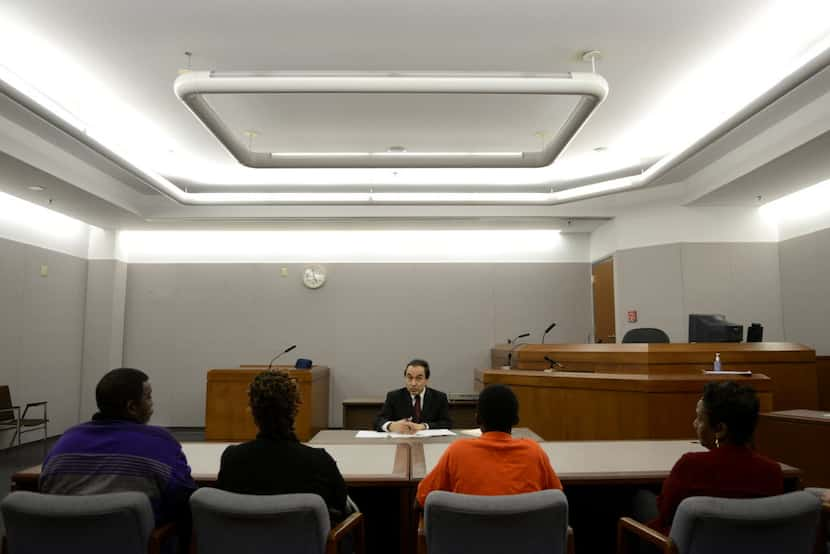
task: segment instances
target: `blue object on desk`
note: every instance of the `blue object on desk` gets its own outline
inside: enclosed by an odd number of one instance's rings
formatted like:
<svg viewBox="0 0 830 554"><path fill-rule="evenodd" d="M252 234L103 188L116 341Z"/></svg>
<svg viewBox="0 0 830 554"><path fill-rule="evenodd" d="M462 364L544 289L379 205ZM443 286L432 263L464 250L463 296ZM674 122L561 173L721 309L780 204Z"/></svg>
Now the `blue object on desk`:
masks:
<svg viewBox="0 0 830 554"><path fill-rule="evenodd" d="M295 365L295 369L310 369L312 366L312 360L308 359L301 358L297 359Z"/></svg>

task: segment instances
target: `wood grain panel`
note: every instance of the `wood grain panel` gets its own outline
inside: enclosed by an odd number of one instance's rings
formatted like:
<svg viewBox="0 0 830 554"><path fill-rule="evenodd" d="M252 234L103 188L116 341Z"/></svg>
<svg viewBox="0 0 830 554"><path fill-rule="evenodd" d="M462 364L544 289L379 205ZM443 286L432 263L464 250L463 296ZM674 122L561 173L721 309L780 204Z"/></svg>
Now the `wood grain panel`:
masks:
<svg viewBox="0 0 830 554"><path fill-rule="evenodd" d="M817 356L816 360L817 368L817 376L819 403L819 409L821 410L830 411L830 356Z"/></svg>
<svg viewBox="0 0 830 554"><path fill-rule="evenodd" d="M257 369L212 369L207 372L205 425L205 436L206 440L227 441L241 441L254 439L257 431L249 408L248 395L248 388L255 375L261 372L262 368ZM287 366L274 366L286 371L297 380L300 398L300 403L295 421L295 428L298 438L302 441L307 441L320 430L328 426L329 387L329 368L324 366L315 366L309 370L296 370Z"/></svg>
<svg viewBox="0 0 830 554"><path fill-rule="evenodd" d="M772 458L803 469L804 486L823 487L830 487L830 420L830 412L806 410L791 410L761 414L755 436L756 446L759 451Z"/></svg>
<svg viewBox="0 0 830 554"><path fill-rule="evenodd" d="M536 344L518 346L512 356L514 368L533 371L546 370L551 364L543 358L547 356L561 363L560 370L586 372L655 375L675 375L696 374L711 369L716 351L720 353L723 370L749 370L766 375L773 380L776 409L818 409L819 396L830 389L830 374L825 388L819 380L815 351L805 346L792 343L770 342L766 343L623 344Z"/></svg>
<svg viewBox="0 0 830 554"><path fill-rule="evenodd" d="M691 424L694 415L696 402L700 398L704 384L714 380L738 380L752 385L759 393L763 407L771 410L773 406L772 381L764 375L755 374L750 377L719 375L662 375L524 371L518 370L480 370L476 372L477 386L499 383L509 385L517 395L520 405L520 426L531 428L546 440L605 440L694 438L695 434Z"/></svg>
<svg viewBox="0 0 830 554"><path fill-rule="evenodd" d="M615 319L614 274L613 257L592 265L592 284L594 315L594 336L597 343L616 343Z"/></svg>

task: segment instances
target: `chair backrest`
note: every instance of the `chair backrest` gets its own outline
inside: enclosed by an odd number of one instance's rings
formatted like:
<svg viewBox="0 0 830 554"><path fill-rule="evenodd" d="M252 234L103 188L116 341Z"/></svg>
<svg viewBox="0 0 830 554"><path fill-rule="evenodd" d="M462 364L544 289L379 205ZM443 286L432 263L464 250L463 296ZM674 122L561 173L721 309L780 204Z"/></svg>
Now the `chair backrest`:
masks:
<svg viewBox="0 0 830 554"><path fill-rule="evenodd" d="M199 554L238 552L278 552L282 554L320 554L325 551L330 525L327 508L322 498L314 494L257 495L238 494L205 487L197 490L190 498L196 549Z"/></svg>
<svg viewBox="0 0 830 554"><path fill-rule="evenodd" d="M826 541L825 545L827 554L830 554L830 517L828 517L826 509L822 508L824 512L824 516L822 519L825 526L820 538ZM804 489L805 491L814 495L818 498L821 499L825 493L827 493L830 489L824 488L813 488L809 487Z"/></svg>
<svg viewBox="0 0 830 554"><path fill-rule="evenodd" d="M623 343L670 343L670 338L665 332L660 329L654 328L636 328L626 332L622 340Z"/></svg>
<svg viewBox="0 0 830 554"><path fill-rule="evenodd" d="M9 554L41 554L45 552L59 552L67 554L147 554L148 542L154 526L153 512L148 498L145 494L136 492L123 492L97 495L75 496L53 495L19 491L8 495L0 505L5 524L8 549Z"/></svg>
<svg viewBox="0 0 830 554"><path fill-rule="evenodd" d="M12 409L13 404L12 404L9 387L6 385L0 385L0 421L14 419L15 415Z"/></svg>
<svg viewBox="0 0 830 554"><path fill-rule="evenodd" d="M692 497L681 501L673 520L670 535L680 554L750 554L809 554L813 551L820 514L820 501L813 495L804 490L776 496L752 499L730 499L710 497Z"/></svg>
<svg viewBox="0 0 830 554"><path fill-rule="evenodd" d="M484 554L565 553L567 546L568 509L566 497L560 490L546 490L538 492L500 496L479 496L437 491L428 494L425 506L425 530L427 549L430 554L468 553Z"/></svg>

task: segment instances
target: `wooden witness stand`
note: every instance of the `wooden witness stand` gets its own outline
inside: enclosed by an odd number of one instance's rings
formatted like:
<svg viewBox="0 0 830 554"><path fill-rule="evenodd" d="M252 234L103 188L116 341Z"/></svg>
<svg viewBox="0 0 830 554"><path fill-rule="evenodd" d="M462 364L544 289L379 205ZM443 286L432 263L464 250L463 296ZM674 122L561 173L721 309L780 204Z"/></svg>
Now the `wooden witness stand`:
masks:
<svg viewBox="0 0 830 554"><path fill-rule="evenodd" d="M521 345L512 351L512 370L476 370L474 378L476 390L490 383L508 384L518 396L520 405L520 425L532 428L546 440L600 440L693 438L692 420L704 383L715 380L736 380L752 385L759 394L762 412L793 407L817 407L818 401L815 351L800 345L788 343L701 343L697 344L543 344ZM715 352L720 352L724 370L752 370L753 376L703 374L711 367ZM493 367L505 366L510 346L500 345L491 350ZM543 371L550 366L545 355L562 365L553 372Z"/></svg>
<svg viewBox="0 0 830 554"><path fill-rule="evenodd" d="M207 371L205 429L205 439L211 441L237 442L251 440L256 436L257 431L249 408L248 387L255 376L265 370L268 366L244 365L233 369L211 369ZM308 370L297 370L289 366L273 366L273 368L288 372L298 383L300 403L295 422L295 429L299 441L307 441L319 431L328 427L329 395L329 368L325 366L314 366Z"/></svg>

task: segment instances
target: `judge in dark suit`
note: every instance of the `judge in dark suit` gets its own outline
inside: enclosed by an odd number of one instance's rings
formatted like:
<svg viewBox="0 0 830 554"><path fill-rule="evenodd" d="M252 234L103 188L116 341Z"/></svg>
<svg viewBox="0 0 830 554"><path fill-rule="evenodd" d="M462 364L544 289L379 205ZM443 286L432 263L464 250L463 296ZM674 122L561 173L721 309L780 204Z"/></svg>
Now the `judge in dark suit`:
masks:
<svg viewBox="0 0 830 554"><path fill-rule="evenodd" d="M428 387L430 372L429 364L424 360L416 359L409 362L405 369L405 387L388 393L382 409L375 421L375 427L377 431L393 432L411 434L420 430L433 429L451 428L452 424L449 414L448 399L445 393Z"/></svg>

